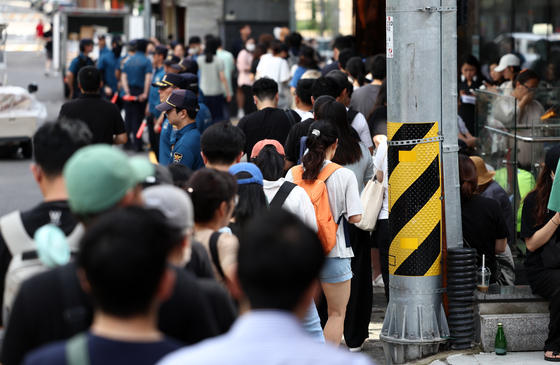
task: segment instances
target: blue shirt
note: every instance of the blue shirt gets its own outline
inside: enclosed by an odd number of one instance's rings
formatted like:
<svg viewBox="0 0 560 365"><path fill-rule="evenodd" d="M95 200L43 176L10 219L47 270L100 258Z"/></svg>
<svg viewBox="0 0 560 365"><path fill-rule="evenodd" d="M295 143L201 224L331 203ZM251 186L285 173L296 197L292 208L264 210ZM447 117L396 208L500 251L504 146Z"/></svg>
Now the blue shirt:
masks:
<svg viewBox="0 0 560 365"><path fill-rule="evenodd" d="M107 52L100 57L98 63L98 68L103 74L106 85L110 87L113 91L117 91L118 80L115 76L115 71L119 65L120 57L115 57L113 52Z"/></svg>
<svg viewBox="0 0 560 365"><path fill-rule="evenodd" d="M201 135L197 128L196 123L191 123L176 132L176 140L170 153L170 163L178 164L182 164L194 170L204 167L204 165L200 151L200 137Z"/></svg>
<svg viewBox="0 0 560 365"><path fill-rule="evenodd" d="M107 49L109 48L105 46L104 48L103 46L103 48L99 50L99 58L102 58L100 57L106 54L111 53L112 53L111 50Z"/></svg>
<svg viewBox="0 0 560 365"><path fill-rule="evenodd" d="M199 110L195 121L196 121L197 128L201 135L203 133L205 129L212 125L212 116L210 112L208 107L203 103L199 101L199 106L200 110Z"/></svg>
<svg viewBox="0 0 560 365"><path fill-rule="evenodd" d="M129 87L144 88L145 78L145 74L151 74L152 70L152 65L150 60L141 52L137 52L125 63L122 71L127 74L128 83Z"/></svg>
<svg viewBox="0 0 560 365"><path fill-rule="evenodd" d="M295 71L293 76L290 82L290 87L292 87L296 88L297 86L298 81L300 80L302 76L307 70L305 67L299 66L298 67Z"/></svg>
<svg viewBox="0 0 560 365"><path fill-rule="evenodd" d="M156 109L155 107L160 104L159 91L158 93L159 87L155 86L151 86L150 89L148 98L149 106L149 111L156 119L160 116L161 112ZM153 74L152 83L160 82L165 75L164 68L163 67L156 69Z"/></svg>
<svg viewBox="0 0 560 365"><path fill-rule="evenodd" d="M92 60L88 57L82 53L80 53L77 57L73 59L68 69L68 71L72 72L76 78L81 67L86 66L93 66L94 64ZM79 64L82 63L82 65Z"/></svg>
<svg viewBox="0 0 560 365"><path fill-rule="evenodd" d="M167 118L165 115L160 133L159 158L159 164L165 166L166 166L172 163L171 154L171 139L174 135L173 141L173 145L176 137L176 131L174 127L169 123Z"/></svg>

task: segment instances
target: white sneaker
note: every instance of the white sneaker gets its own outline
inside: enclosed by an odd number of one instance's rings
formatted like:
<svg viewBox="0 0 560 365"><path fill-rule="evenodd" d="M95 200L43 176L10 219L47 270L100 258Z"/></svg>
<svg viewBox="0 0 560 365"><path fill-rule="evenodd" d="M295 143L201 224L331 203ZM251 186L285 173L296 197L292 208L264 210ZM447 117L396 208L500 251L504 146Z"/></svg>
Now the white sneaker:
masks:
<svg viewBox="0 0 560 365"><path fill-rule="evenodd" d="M384 287L384 283L381 273L379 276L372 281L372 286L377 287Z"/></svg>
<svg viewBox="0 0 560 365"><path fill-rule="evenodd" d="M351 348L349 348L350 353L351 352L361 352L362 350L362 346L359 347Z"/></svg>
<svg viewBox="0 0 560 365"><path fill-rule="evenodd" d="M242 109L238 109L238 111L237 118L239 119L243 118L245 114L244 115L244 110Z"/></svg>

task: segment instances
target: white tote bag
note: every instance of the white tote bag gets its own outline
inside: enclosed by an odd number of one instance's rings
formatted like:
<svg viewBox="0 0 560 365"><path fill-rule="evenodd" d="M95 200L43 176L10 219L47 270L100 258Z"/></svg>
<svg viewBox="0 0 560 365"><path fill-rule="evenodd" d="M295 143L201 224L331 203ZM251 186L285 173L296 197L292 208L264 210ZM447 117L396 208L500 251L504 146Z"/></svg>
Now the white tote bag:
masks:
<svg viewBox="0 0 560 365"><path fill-rule="evenodd" d="M376 180L374 180L378 170L376 169L371 180L366 185L361 196L361 201L364 211L361 221L354 225L358 228L365 231L375 231L379 214L382 207L383 201L384 188L382 183ZM382 164L386 156L385 155L381 162ZM385 179L385 173L382 178Z"/></svg>

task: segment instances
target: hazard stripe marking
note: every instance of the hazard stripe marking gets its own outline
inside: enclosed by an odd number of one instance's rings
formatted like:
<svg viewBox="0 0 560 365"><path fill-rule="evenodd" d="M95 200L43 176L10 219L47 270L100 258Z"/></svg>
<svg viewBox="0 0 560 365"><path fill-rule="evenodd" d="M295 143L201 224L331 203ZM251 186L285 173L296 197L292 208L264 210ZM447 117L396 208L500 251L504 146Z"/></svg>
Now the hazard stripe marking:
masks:
<svg viewBox="0 0 560 365"><path fill-rule="evenodd" d="M399 267L395 271L394 275L409 276L425 276L425 275L440 255L440 223L438 222L436 226L428 236L417 249L413 251Z"/></svg>

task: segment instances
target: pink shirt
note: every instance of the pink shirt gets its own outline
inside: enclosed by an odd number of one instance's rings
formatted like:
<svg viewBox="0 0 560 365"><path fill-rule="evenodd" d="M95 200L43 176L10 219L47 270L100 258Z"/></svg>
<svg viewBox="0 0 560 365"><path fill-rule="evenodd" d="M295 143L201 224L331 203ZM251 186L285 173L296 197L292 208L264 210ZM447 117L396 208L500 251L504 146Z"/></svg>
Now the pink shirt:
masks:
<svg viewBox="0 0 560 365"><path fill-rule="evenodd" d="M244 49L238 54L237 61L237 68L239 73L238 80L238 85L241 86L243 85L252 86L253 82L250 78L250 69L252 64L253 58L253 54Z"/></svg>

